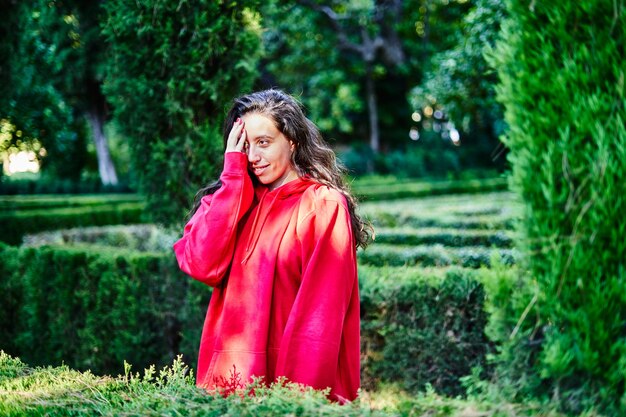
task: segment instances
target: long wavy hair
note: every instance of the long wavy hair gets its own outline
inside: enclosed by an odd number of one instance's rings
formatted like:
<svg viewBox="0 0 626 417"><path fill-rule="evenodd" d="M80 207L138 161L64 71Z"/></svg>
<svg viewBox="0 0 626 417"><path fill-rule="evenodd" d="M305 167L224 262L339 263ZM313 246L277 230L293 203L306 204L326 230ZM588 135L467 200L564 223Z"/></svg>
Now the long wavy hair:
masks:
<svg viewBox="0 0 626 417"><path fill-rule="evenodd" d="M300 104L295 98L277 89L271 89L252 93L236 98L224 121L223 132L224 145L235 121L247 113L258 113L273 120L278 130L289 140L295 142L295 149L291 156L291 163L300 177L307 176L317 182L339 191L346 199L350 216L356 246L364 248L369 242L373 230L370 224L362 219L356 212L357 200L350 192L343 176L346 171L345 167L337 160L334 152L323 139L317 126L306 117ZM190 216L197 211L202 197L216 192L222 185L219 180L198 191L196 195L194 205ZM258 181L254 175L250 174L254 182Z"/></svg>

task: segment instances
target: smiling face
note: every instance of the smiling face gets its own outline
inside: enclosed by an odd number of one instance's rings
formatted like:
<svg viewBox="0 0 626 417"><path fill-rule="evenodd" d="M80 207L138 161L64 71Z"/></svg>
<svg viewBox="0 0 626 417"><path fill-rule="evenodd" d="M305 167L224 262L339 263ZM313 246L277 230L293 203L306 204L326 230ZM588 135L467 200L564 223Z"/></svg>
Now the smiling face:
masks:
<svg viewBox="0 0 626 417"><path fill-rule="evenodd" d="M283 135L278 129L273 120L259 113L249 113L242 116L247 136L247 152L250 170L258 178L261 183L266 185L272 190L298 177L291 161L291 155L296 146Z"/></svg>

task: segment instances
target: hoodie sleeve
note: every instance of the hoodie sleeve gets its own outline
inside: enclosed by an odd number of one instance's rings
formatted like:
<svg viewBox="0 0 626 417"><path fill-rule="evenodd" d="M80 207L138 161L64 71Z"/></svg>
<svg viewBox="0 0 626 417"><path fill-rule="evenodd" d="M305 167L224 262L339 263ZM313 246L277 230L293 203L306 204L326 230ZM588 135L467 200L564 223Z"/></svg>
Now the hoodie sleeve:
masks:
<svg viewBox="0 0 626 417"><path fill-rule="evenodd" d="M245 154L237 152L230 152L225 154L224 169L220 177L222 184L221 188L211 195L204 196L201 200L201 205L185 227L183 235L173 246L176 257L181 270L194 278L211 286L219 285L231 263L233 254L238 223L252 203L254 192L252 183L247 171L247 158Z"/></svg>
<svg viewBox="0 0 626 417"><path fill-rule="evenodd" d="M355 245L352 233L350 217L344 197L334 190L322 186L316 193L312 209L298 226L298 236L301 242L302 254L302 280L284 332L277 368L277 375L285 375L289 380L312 386L317 389L331 388L330 397L336 400L355 399L360 383L360 333L359 301Z"/></svg>

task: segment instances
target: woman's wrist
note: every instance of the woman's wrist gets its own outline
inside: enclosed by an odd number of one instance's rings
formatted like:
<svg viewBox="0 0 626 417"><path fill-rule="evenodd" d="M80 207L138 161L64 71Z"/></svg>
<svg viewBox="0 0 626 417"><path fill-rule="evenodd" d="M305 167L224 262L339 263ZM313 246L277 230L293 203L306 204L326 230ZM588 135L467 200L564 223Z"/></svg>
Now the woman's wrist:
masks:
<svg viewBox="0 0 626 417"><path fill-rule="evenodd" d="M224 162L224 168L223 172L225 173L240 174L246 171L248 162L247 157L244 153L237 151L229 151L225 153Z"/></svg>

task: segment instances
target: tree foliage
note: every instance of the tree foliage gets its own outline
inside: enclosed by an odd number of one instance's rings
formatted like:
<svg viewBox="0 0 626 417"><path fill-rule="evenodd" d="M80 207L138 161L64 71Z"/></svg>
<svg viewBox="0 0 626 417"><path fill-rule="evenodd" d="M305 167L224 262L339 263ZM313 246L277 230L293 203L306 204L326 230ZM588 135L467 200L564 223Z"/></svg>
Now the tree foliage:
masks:
<svg viewBox="0 0 626 417"><path fill-rule="evenodd" d="M48 156L42 161L42 166L52 175L64 178L78 178L85 163L85 139L86 133L80 108L76 106L76 95L70 92L83 91L75 82L86 69L82 46L78 39L77 21L73 17L72 8L64 3L52 1L31 0L17 3L6 2L3 8L7 13L9 30L3 34L3 49L6 66L4 72L2 117L6 121L8 140L3 147L14 146L21 150L24 146L37 148L42 144Z"/></svg>
<svg viewBox="0 0 626 417"><path fill-rule="evenodd" d="M410 107L407 100L407 91L421 80L427 59L435 51L452 46L456 29L471 4L466 0L449 1L437 0L415 0L401 3L396 14L392 13L397 1L357 1L349 2L329 1L302 1L300 6L284 6L269 4L263 8L264 23L267 29L264 41L266 50L264 83L275 84L299 94L314 120L318 121L325 134L344 142L368 142L370 123L368 119L367 90L368 65L370 69L377 105L380 129L381 149L385 150L404 145L410 126ZM372 43L367 50L367 39Z"/></svg>
<svg viewBox="0 0 626 417"><path fill-rule="evenodd" d="M221 137L221 125L225 111L233 97L249 89L256 75L256 65L260 50L260 27L256 1L250 0L223 3L204 0L175 2L111 0L105 4L107 18L102 30L110 44L110 54L106 70L105 93L113 105L116 120L129 141L142 192L148 196L148 210L155 221L170 224L182 221L195 191L219 173L223 148Z"/></svg>
<svg viewBox="0 0 626 417"><path fill-rule="evenodd" d="M458 39L452 48L436 53L431 60L431 70L427 72L422 83L410 92L410 101L419 116L414 116L423 136L428 136L425 131L436 131L433 140L443 139L447 142L456 142L463 146L461 155L463 165L493 166L502 167L505 161L505 149L498 139L505 131L502 106L496 100L495 86L497 82L496 72L489 66L484 55L494 46L501 22L505 16L505 6L502 0L478 0L472 9L463 19L463 23L458 34ZM429 107L439 112L440 116L436 117L423 111ZM455 130L459 132L458 139L451 138Z"/></svg>
<svg viewBox="0 0 626 417"><path fill-rule="evenodd" d="M511 320L518 323L504 349L502 374L524 393L555 400L567 410L579 412L595 405L608 415L624 415L626 411L626 298L626 222L626 182L626 93L624 80L626 72L626 10L615 3L599 0L580 2L543 3L512 0L508 2L508 16L491 59L500 77L498 96L504 105L509 130L505 142L510 149L513 185L525 202L521 245L525 252L530 278L522 279L522 286L533 289L529 301L516 311Z"/></svg>

